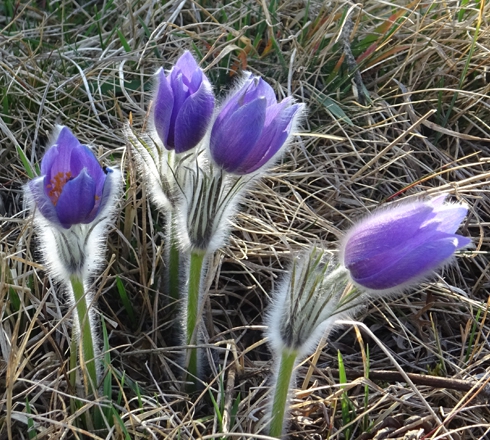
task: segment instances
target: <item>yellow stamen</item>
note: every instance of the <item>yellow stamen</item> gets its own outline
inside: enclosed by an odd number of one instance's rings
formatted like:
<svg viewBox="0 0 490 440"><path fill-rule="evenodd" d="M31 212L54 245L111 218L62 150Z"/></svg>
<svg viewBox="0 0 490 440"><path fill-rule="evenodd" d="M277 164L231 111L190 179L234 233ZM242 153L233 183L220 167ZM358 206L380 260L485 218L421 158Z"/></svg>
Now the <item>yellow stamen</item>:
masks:
<svg viewBox="0 0 490 440"><path fill-rule="evenodd" d="M67 182L72 179L72 175L70 171L64 173L62 172L57 173L51 180L49 184L45 187L49 190L48 195L52 201L55 207L64 187Z"/></svg>

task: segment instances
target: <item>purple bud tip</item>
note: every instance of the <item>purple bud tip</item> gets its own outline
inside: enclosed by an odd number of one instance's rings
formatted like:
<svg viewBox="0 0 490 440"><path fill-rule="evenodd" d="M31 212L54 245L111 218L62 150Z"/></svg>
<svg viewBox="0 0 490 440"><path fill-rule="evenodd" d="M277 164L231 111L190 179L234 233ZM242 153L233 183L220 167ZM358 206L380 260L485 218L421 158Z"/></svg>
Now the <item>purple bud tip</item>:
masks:
<svg viewBox="0 0 490 440"><path fill-rule="evenodd" d="M277 157L279 152L288 139L303 108L304 104L293 104L291 98L287 98L278 103L272 87L259 77L255 77L247 71L243 84L229 98L222 107L215 121L211 131L210 146L210 153L213 160L216 164L227 172L239 175L249 174L261 169Z"/></svg>
<svg viewBox="0 0 490 440"><path fill-rule="evenodd" d="M196 147L204 137L208 129L214 110L215 100L211 85L203 71L198 65L190 52L186 51L178 60L167 76L162 68L157 71L158 85L154 96L153 113L153 118L152 122L155 130L166 149L173 150L177 153L182 153Z"/></svg>
<svg viewBox="0 0 490 440"><path fill-rule="evenodd" d="M381 291L398 290L420 281L445 264L453 257L455 251L470 245L472 240L455 233L467 213L466 204L444 204L446 195L423 201L398 204L378 211L366 217L348 231L341 244L341 262L349 272L353 282L361 287L371 291Z"/></svg>
<svg viewBox="0 0 490 440"><path fill-rule="evenodd" d="M86 146L81 144L67 127L59 127L58 135L54 143L46 152L41 163L41 170L42 176L28 183L34 200L42 215L53 223L69 229L73 224L90 223L95 219L102 206L107 201L103 198L104 186L107 174L110 170L106 168L102 168L91 150Z"/></svg>

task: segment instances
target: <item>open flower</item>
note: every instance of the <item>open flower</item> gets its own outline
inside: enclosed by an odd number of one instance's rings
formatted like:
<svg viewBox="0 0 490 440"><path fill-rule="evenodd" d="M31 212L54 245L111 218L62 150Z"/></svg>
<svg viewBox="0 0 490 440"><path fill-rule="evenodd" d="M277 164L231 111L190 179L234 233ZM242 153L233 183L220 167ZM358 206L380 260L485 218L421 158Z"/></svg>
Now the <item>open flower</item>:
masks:
<svg viewBox="0 0 490 440"><path fill-rule="evenodd" d="M353 282L368 291L387 291L398 290L422 280L451 259L455 251L471 244L471 240L455 233L467 213L467 206L463 204L444 204L447 195L442 195L428 200L400 204L380 210L365 218L348 231L341 244L341 262L348 271Z"/></svg>
<svg viewBox="0 0 490 440"><path fill-rule="evenodd" d="M104 196L108 188L105 188L107 174L110 170L101 166L91 150L86 146L81 144L67 127L59 127L59 132L53 146L47 150L41 164L41 172L42 176L29 182L29 188L39 211L48 220L67 229L76 224L88 224L94 220L107 200Z"/></svg>
<svg viewBox="0 0 490 440"><path fill-rule="evenodd" d="M198 145L205 135L212 117L214 109L214 95L210 83L202 70L198 65L190 52L186 51L178 60L167 77L162 67L157 71L158 83L154 99L153 110L153 126L166 149L173 150L177 153L182 153L191 149Z"/></svg>
<svg viewBox="0 0 490 440"><path fill-rule="evenodd" d="M119 172L100 165L90 148L81 144L68 128L58 125L55 130L54 143L46 152L42 160L41 167L42 176L34 179L25 186L26 198L34 215L34 222L39 236L45 263L51 274L64 283L74 274L85 279L102 263L105 249L102 244L114 214L120 188Z"/></svg>
<svg viewBox="0 0 490 440"><path fill-rule="evenodd" d="M293 104L292 98L286 98L278 104L273 89L262 78L253 76L249 71L242 86L224 103L212 127L210 142L210 153L215 163L227 172L239 175L251 174L263 167L275 157L290 135L304 106L303 104Z"/></svg>
<svg viewBox="0 0 490 440"><path fill-rule="evenodd" d="M114 213L120 185L118 172L101 166L89 147L82 145L67 127L57 126L55 130L54 143L46 152L41 163L41 176L29 182L25 187L26 199L34 214L33 219L39 238L41 253L48 273L61 283L66 291L68 302L74 305L73 339L71 345L70 363L80 352L80 365L83 371L85 390L83 397L97 393L100 376L98 372L101 366L97 341L96 320L93 310L93 295L88 287L95 271L103 261L105 250L104 242Z"/></svg>

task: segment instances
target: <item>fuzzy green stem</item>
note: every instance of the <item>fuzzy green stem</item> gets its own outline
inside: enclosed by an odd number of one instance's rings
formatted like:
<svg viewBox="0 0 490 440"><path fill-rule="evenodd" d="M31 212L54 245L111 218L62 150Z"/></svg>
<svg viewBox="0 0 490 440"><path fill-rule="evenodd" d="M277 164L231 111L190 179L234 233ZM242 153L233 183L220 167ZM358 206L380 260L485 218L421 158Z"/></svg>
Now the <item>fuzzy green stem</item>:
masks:
<svg viewBox="0 0 490 440"><path fill-rule="evenodd" d="M74 394L76 394L76 374L77 358L78 346L77 341L73 336L70 344L69 375L69 380L72 391L70 391ZM78 400L74 397L70 397L70 402L71 414L75 414L77 408L77 404Z"/></svg>
<svg viewBox="0 0 490 440"><path fill-rule="evenodd" d="M95 355L94 344L89 316L86 296L84 286L82 280L75 276L71 276L70 280L74 296L79 327L81 348L81 357L80 361L84 378L86 380L85 389L87 394L94 394L98 384L97 377L97 370L95 360Z"/></svg>
<svg viewBox="0 0 490 440"><path fill-rule="evenodd" d="M169 297L174 308L180 298L180 252L178 247L177 232L173 216L173 208L168 210L166 217L166 229L169 235L169 250L167 256L167 267L168 283L167 285ZM167 160L169 169L174 170L178 163L174 150L168 151Z"/></svg>
<svg viewBox="0 0 490 440"><path fill-rule="evenodd" d="M169 242L170 246L169 248L167 265L168 275L168 292L173 308L178 303L180 288L179 284L180 278L180 253L176 236L177 232L176 233L175 225L172 219L172 213L170 210L167 214L167 229L169 232Z"/></svg>
<svg viewBox="0 0 490 440"><path fill-rule="evenodd" d="M200 287L205 253L197 251L192 251L190 255L189 277L188 284L187 310L186 323L186 345L196 345L197 341L197 327L199 307ZM196 380L198 373L198 361L197 350L196 348L192 348L186 357L187 361L187 368L189 379L194 382L194 389L196 385Z"/></svg>
<svg viewBox="0 0 490 440"><path fill-rule="evenodd" d="M277 373L271 412L271 418L269 436L277 438L281 438L284 426L284 420L290 385L292 374L295 366L298 353L293 350L283 349L280 362L279 369Z"/></svg>

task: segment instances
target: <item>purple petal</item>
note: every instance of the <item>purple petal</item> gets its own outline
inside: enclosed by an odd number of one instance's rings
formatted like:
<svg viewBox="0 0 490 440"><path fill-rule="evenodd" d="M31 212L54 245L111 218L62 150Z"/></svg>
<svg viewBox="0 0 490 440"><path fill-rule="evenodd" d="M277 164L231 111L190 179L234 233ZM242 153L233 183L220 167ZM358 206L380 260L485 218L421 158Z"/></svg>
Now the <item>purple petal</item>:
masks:
<svg viewBox="0 0 490 440"><path fill-rule="evenodd" d="M53 171L54 165L57 162L60 155L60 150L57 145L53 145L46 151L43 157L41 164L41 175L45 176L47 184L53 180L53 176L56 175ZM71 152L65 150L61 150L62 154L61 160L65 162L67 167L69 167L69 163Z"/></svg>
<svg viewBox="0 0 490 440"><path fill-rule="evenodd" d="M64 147L70 149L80 144L79 140L75 137L71 131L70 129L65 126L58 126L60 127L60 131L57 138L55 143Z"/></svg>
<svg viewBox="0 0 490 440"><path fill-rule="evenodd" d="M245 175L253 172L260 168L273 158L283 146L289 135L292 127L292 123L295 116L301 107L300 105L294 105L286 108L280 108L281 113L277 114L277 108L273 108L272 112L275 116L268 126L264 126L261 136L254 147L249 153L243 161L240 169L244 171ZM266 120L270 118L267 113ZM270 108L266 111L268 113Z"/></svg>
<svg viewBox="0 0 490 440"><path fill-rule="evenodd" d="M175 64L174 69L181 72L186 78L191 79L196 72L201 70L195 59L189 51L185 51L179 58Z"/></svg>
<svg viewBox="0 0 490 440"><path fill-rule="evenodd" d="M103 176L104 174L101 166L91 149L85 145L78 145L77 147L73 148L71 156L70 165L69 169L73 174L78 175L86 167L89 175L93 178Z"/></svg>
<svg viewBox="0 0 490 440"><path fill-rule="evenodd" d="M175 149L176 153L181 153L189 150L197 145L203 138L206 133L214 111L214 96L209 85L203 82L199 90L188 98L185 102L180 111L175 122Z"/></svg>
<svg viewBox="0 0 490 440"><path fill-rule="evenodd" d="M437 215L434 221L438 221L438 230L447 232L448 233L454 233L459 227L463 219L466 217L468 209L466 205L454 205L448 204L434 210Z"/></svg>
<svg viewBox="0 0 490 440"><path fill-rule="evenodd" d="M89 223L93 221L105 208L108 203L110 203L110 197L113 197L112 191L113 183L113 170L109 168L106 168L107 172L105 176L103 188L101 194L96 193L96 198L94 206L91 212L87 216L85 223Z"/></svg>
<svg viewBox="0 0 490 440"><path fill-rule="evenodd" d="M56 205L56 210L60 223L66 228L70 228L73 224L84 223L88 223L87 218L94 207L96 196L95 192L96 188L95 182L87 173L85 169L76 177L66 183Z"/></svg>
<svg viewBox="0 0 490 440"><path fill-rule="evenodd" d="M405 249L405 252L398 252L395 250L381 254L369 260L368 267L363 268L361 264L349 268L353 280L364 287L369 289L378 290L383 290L401 286L410 281L415 281L427 275L439 267L452 257L454 253L460 246L459 236L447 235L445 237L434 240L421 240L418 247L409 249Z"/></svg>
<svg viewBox="0 0 490 440"><path fill-rule="evenodd" d="M250 86L253 85L253 78L251 72L245 72L245 79L239 89L236 90L224 103L221 107L220 111L215 123L219 124L227 118L245 104L245 96Z"/></svg>
<svg viewBox="0 0 490 440"><path fill-rule="evenodd" d="M220 123L216 121L211 132L210 147L210 151L214 161L221 167L229 172L233 172L240 167L242 161L253 147L260 136L265 118L266 110L266 99L260 98L242 107Z"/></svg>
<svg viewBox="0 0 490 440"><path fill-rule="evenodd" d="M41 173L47 177L47 181L53 183L55 179L66 175L66 173L70 172L70 164L72 151L80 144L78 140L67 127L58 126L59 132L54 145L48 149L43 158L41 165Z"/></svg>
<svg viewBox="0 0 490 440"><path fill-rule="evenodd" d="M157 74L159 81L156 94L154 99L153 110L153 121L154 127L164 146L169 149L167 145L169 134L171 117L174 104L174 95L169 83L162 68L157 71Z"/></svg>
<svg viewBox="0 0 490 440"><path fill-rule="evenodd" d="M85 145L81 145L75 149L72 155L72 162L78 158L83 165L83 168L86 168L88 174L94 181L96 185L96 190L95 192L97 197L101 197L104 184L106 179L106 175L97 159L91 149Z"/></svg>
<svg viewBox="0 0 490 440"><path fill-rule="evenodd" d="M267 107L267 113L265 122L264 126L266 127L270 125L274 121L278 118L282 119L287 120L286 125L290 123L293 117L299 108L299 104L291 105L292 98L288 97L279 103L271 105Z"/></svg>
<svg viewBox="0 0 490 440"><path fill-rule="evenodd" d="M381 252L395 248L401 243L405 243L411 240L414 235L419 231L421 224L432 215L432 208L421 202L417 202L413 204L401 205L374 214L360 221L354 228L349 231L344 240L345 245L342 252L345 266L347 267L359 261L367 261Z"/></svg>
<svg viewBox="0 0 490 440"><path fill-rule="evenodd" d="M457 250L464 249L462 248L472 247L473 245L471 238L462 236L458 234L453 235L455 236L458 242L457 243Z"/></svg>
<svg viewBox="0 0 490 440"><path fill-rule="evenodd" d="M442 194L434 197L435 198L430 199L427 201L425 202L436 208L442 206L444 206L444 203L447 198L449 194L445 193Z"/></svg>
<svg viewBox="0 0 490 440"><path fill-rule="evenodd" d="M47 175L50 173L54 175L61 171L69 169L70 158L72 149L81 144L78 140L67 127L61 125L59 133L52 147L48 149L43 157L41 164L41 175ZM50 175L48 179L52 179Z"/></svg>
<svg viewBox="0 0 490 440"><path fill-rule="evenodd" d="M258 84L257 82L255 93L257 97L265 97L267 101L267 106L269 107L277 104L277 99L273 89L269 84L260 77L258 77Z"/></svg>
<svg viewBox="0 0 490 440"><path fill-rule="evenodd" d="M197 92L203 82L207 83L210 90L211 88L209 82L190 52L186 51L179 59L170 74L170 86L174 93L174 113L178 113L185 100L191 95Z"/></svg>
<svg viewBox="0 0 490 440"><path fill-rule="evenodd" d="M202 84L204 84L210 89L208 90L212 90L212 89L211 85L203 71L199 68L195 71L192 76L189 80L187 84L188 90L189 88L189 93L192 94L196 93L200 88Z"/></svg>
<svg viewBox="0 0 490 440"><path fill-rule="evenodd" d="M49 197L45 191L45 177L38 177L38 178L31 180L28 184L29 189L37 208L46 219L55 224L61 226L55 207Z"/></svg>
<svg viewBox="0 0 490 440"><path fill-rule="evenodd" d="M260 98L265 98L267 106L271 105L270 101L271 97L270 95L272 91L274 102L273 100L272 104L276 104L275 96L272 89L261 77L255 76L251 76L245 83L243 87L240 89L243 93L240 98L239 105L242 106L252 102Z"/></svg>
<svg viewBox="0 0 490 440"><path fill-rule="evenodd" d="M175 125L178 114L183 104L188 97L189 96L187 87L184 84L182 80L182 74L180 74L170 80L170 86L174 95L174 99L173 106L169 123L169 128L168 133L167 140L165 145L167 149L175 149L175 132L176 128Z"/></svg>
<svg viewBox="0 0 490 440"><path fill-rule="evenodd" d="M258 76L253 76L250 72L246 72L245 79L242 85L233 96L231 99L237 101L238 106L242 106L247 104L260 98L266 98L267 106L271 106L277 104L277 100L274 92L271 86L260 77Z"/></svg>
<svg viewBox="0 0 490 440"><path fill-rule="evenodd" d="M41 164L40 170L42 176L45 176L49 174L53 164L59 154L58 147L55 145L47 149L42 159ZM68 163L69 161L69 156L68 158Z"/></svg>
<svg viewBox="0 0 490 440"><path fill-rule="evenodd" d="M344 265L349 271L353 281L365 288L373 290L383 290L399 288L418 281L426 276L449 260L455 251L471 244L471 239L454 234L467 212L466 205L443 205L445 195L431 200L392 206L372 215L361 221L346 235L341 248L341 259Z"/></svg>
<svg viewBox="0 0 490 440"><path fill-rule="evenodd" d="M190 92L187 83L182 73L177 71L173 68L171 75L170 81L169 81L174 97L173 105L172 114L171 126L173 126L173 121L186 99L190 96Z"/></svg>
<svg viewBox="0 0 490 440"><path fill-rule="evenodd" d="M448 234L442 233L436 230L435 227L428 227L422 231L419 230L408 236L395 242L390 246L367 247L363 252L359 254L357 260L351 260L346 266L351 272L351 274L355 273L357 278L363 278L371 276L373 273L377 273L397 262L399 260L425 244L447 237ZM386 230L386 235L392 235L391 230Z"/></svg>

